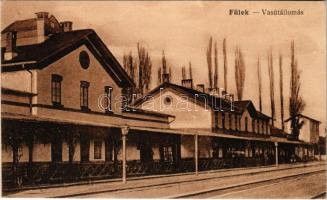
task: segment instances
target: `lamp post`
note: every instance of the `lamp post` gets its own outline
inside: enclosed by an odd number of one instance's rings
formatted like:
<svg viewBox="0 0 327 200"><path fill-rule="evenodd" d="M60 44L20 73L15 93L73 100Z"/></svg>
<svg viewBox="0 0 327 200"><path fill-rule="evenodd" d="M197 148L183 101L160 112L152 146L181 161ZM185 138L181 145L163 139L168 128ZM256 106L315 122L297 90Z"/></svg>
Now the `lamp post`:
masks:
<svg viewBox="0 0 327 200"><path fill-rule="evenodd" d="M121 128L122 140L122 179L123 183L126 183L126 141L127 135L129 131L129 127L127 126L125 126Z"/></svg>
<svg viewBox="0 0 327 200"><path fill-rule="evenodd" d="M275 164L277 168L278 166L278 142L274 142L275 146Z"/></svg>

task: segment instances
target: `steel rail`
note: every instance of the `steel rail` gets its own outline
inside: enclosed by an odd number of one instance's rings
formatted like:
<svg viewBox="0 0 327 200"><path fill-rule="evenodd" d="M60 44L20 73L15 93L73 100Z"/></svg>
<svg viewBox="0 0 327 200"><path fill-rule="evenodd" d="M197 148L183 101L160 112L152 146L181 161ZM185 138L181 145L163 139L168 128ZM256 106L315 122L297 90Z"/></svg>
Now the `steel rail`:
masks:
<svg viewBox="0 0 327 200"><path fill-rule="evenodd" d="M313 199L324 199L324 198L326 195L326 191L323 192L318 194L310 198Z"/></svg>
<svg viewBox="0 0 327 200"><path fill-rule="evenodd" d="M321 170L318 170L302 173L285 176L257 181L241 184L237 184L225 187L213 188L208 189L206 190L198 191L186 194L171 196L167 198L207 198L211 196L217 196L222 194L226 194L235 191L240 191L255 187L258 187L263 185L267 185L287 180L296 179L294 178L304 177L316 174L325 173L325 169Z"/></svg>
<svg viewBox="0 0 327 200"><path fill-rule="evenodd" d="M148 189L165 186L168 187L179 184L193 182L197 182L216 179L231 177L243 176L259 174L270 172L281 171L303 168L308 168L312 167L313 168L318 167L325 164L321 164L317 165L307 166L306 165L291 167L283 168L281 169L277 168L266 170L261 171L249 172L237 174L224 175L220 175L208 177L195 179L191 179L172 182L168 182L155 184L151 185L134 186L121 188L112 189L108 189L96 191L80 192L82 193L72 194L54 196L56 198L63 198L80 197L84 196L93 195L104 193L110 193L128 191L136 191L142 189Z"/></svg>

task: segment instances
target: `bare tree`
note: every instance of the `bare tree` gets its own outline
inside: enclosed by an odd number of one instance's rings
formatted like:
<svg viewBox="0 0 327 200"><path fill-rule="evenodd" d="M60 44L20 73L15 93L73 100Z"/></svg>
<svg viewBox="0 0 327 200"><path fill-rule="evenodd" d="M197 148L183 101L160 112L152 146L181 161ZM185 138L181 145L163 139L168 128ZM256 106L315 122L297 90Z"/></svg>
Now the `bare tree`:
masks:
<svg viewBox="0 0 327 200"><path fill-rule="evenodd" d="M226 92L227 90L227 58L226 43L226 38L224 38L223 43L223 48L224 64L224 88Z"/></svg>
<svg viewBox="0 0 327 200"><path fill-rule="evenodd" d="M304 109L305 105L304 101L303 100L300 95L300 89L301 85L300 80L300 72L297 65L297 60L295 60L294 43L292 40L291 45L291 76L290 89L289 108L289 112L291 119L291 125L292 133L293 137L298 138L299 134L299 131L302 127L304 122L302 120L300 123L300 119L298 115L301 114Z"/></svg>
<svg viewBox="0 0 327 200"><path fill-rule="evenodd" d="M158 70L158 84L159 86L162 82L162 78L161 67L159 67Z"/></svg>
<svg viewBox="0 0 327 200"><path fill-rule="evenodd" d="M209 88L212 88L213 87L212 76L212 37L210 37L209 42L209 46L208 46L206 55L207 57L208 72L209 84Z"/></svg>
<svg viewBox="0 0 327 200"><path fill-rule="evenodd" d="M236 83L237 95L238 100L242 100L243 96L244 87L245 77L245 65L242 51L241 50L239 47L236 47L235 54L235 79Z"/></svg>
<svg viewBox="0 0 327 200"><path fill-rule="evenodd" d="M149 55L147 50L143 47L138 44L140 43L137 44L138 54L138 58L139 64L138 62L139 75L139 79L138 92L143 96L145 92L149 91L150 83L151 83L151 79L152 63Z"/></svg>
<svg viewBox="0 0 327 200"><path fill-rule="evenodd" d="M189 78L192 79L193 79L192 68L191 62L189 62Z"/></svg>
<svg viewBox="0 0 327 200"><path fill-rule="evenodd" d="M186 70L184 65L182 68L182 80L185 80L186 78Z"/></svg>
<svg viewBox="0 0 327 200"><path fill-rule="evenodd" d="M171 83L172 81L172 70L170 66L169 68L169 79Z"/></svg>
<svg viewBox="0 0 327 200"><path fill-rule="evenodd" d="M135 84L136 82L136 77L135 73L137 66L137 64L133 57L132 52L128 53L130 54L124 54L123 59L123 66L125 70L130 77L134 82Z"/></svg>
<svg viewBox="0 0 327 200"><path fill-rule="evenodd" d="M274 126L275 113L275 109L274 92L274 79L273 62L272 49L270 49L270 52L268 54L268 69L269 75L270 87L270 91L271 107L271 112L272 122L272 126Z"/></svg>
<svg viewBox="0 0 327 200"><path fill-rule="evenodd" d="M167 63L164 50L163 49L162 56L162 62L163 74L167 74Z"/></svg>
<svg viewBox="0 0 327 200"><path fill-rule="evenodd" d="M218 53L217 46L217 42L215 42L214 47L214 63L215 67L214 70L215 68L214 73L214 88L217 89L218 87Z"/></svg>
<svg viewBox="0 0 327 200"><path fill-rule="evenodd" d="M257 67L257 73L258 79L259 95L259 109L261 113L262 111L262 83L261 72L260 59L258 56Z"/></svg>
<svg viewBox="0 0 327 200"><path fill-rule="evenodd" d="M282 56L280 53L279 58L279 70L280 74L278 75L280 75L279 80L280 78L280 100L281 108L280 106L281 112L281 120L282 130L286 129L285 128L284 123L284 104L283 87L283 78L282 61Z"/></svg>

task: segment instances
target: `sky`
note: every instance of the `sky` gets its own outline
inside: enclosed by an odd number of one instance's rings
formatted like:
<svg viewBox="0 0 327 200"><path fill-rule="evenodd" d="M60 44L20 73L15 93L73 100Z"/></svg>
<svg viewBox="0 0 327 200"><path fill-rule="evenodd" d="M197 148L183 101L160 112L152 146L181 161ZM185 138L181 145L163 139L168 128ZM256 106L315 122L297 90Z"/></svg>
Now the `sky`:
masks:
<svg viewBox="0 0 327 200"><path fill-rule="evenodd" d="M180 1L174 2L162 1L158 2L146 1L132 2L80 1L18 2L3 1L1 8L1 22L2 30L14 21L35 17L35 12L46 11L53 15L60 21L73 21L73 30L90 28L95 30L108 47L121 63L123 55L131 51L136 57L136 45L139 41L148 50L153 63L152 88L157 85L157 68L161 66L161 56L164 49L168 64L173 69L172 82L180 84L181 80L181 69L183 65L187 66L189 61L192 62L194 85L204 83L208 86L208 74L206 56L208 41L211 35L218 46L219 80L219 86L223 86L223 65L222 42L225 37L227 41L228 75L228 93L236 93L234 70L234 58L236 45L240 47L244 55L246 72L245 77L244 100L251 99L258 109L258 85L256 67L257 58L260 58L263 81L263 113L270 115L269 79L268 75L267 54L270 47L273 52L273 57L275 78L275 94L277 126L280 126L280 104L278 55L283 55L283 73L285 114L288 118L288 111L290 76L290 44L293 39L295 43L295 54L301 74L301 94L306 104L304 114L323 122L320 128L320 134L324 133L326 117L326 74L325 7L324 2L225 2ZM290 16L266 16L261 13L261 9L275 10L273 9L303 10L304 15ZM229 15L229 9L246 9L250 11L250 15L246 16Z"/></svg>

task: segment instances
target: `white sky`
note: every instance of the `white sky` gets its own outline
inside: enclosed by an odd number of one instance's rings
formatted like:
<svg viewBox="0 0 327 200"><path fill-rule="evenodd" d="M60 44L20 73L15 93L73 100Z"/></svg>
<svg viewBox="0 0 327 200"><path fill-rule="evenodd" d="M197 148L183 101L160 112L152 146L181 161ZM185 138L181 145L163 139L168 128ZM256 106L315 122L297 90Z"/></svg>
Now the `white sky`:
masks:
<svg viewBox="0 0 327 200"><path fill-rule="evenodd" d="M302 72L301 77L302 84L301 93L307 105L303 113L323 122L320 131L322 135L324 131L326 118L326 100L325 39L325 7L324 2L201 2L194 1L186 2L169 2L165 1L157 2L107 2L103 1L95 2L82 1L74 2L55 1L45 2L14 2L4 1L2 5L2 29L14 21L35 17L34 13L40 11L48 11L60 21L68 20L73 21L73 29L81 29L90 28L94 29L121 63L123 54L132 50L136 56L136 42L141 42L149 51L154 64L152 82L154 87L157 82L157 67L161 65L160 61L163 48L165 50L168 63L173 72L173 82L180 84L181 66L186 65L191 61L193 68L194 83L208 83L206 56L206 50L210 35L218 42L219 66L219 86L223 85L222 39L227 37L228 59L228 78L229 92L235 93L234 64L234 51L237 44L241 47L245 57L246 72L244 94L244 99L251 99L258 109L258 89L256 73L256 64L257 56L261 57L263 81L263 112L270 115L270 105L267 63L267 50L272 46L274 57L275 85L275 98L278 123L280 118L278 53L283 55L285 110L286 117L288 117L288 103L290 75L290 41L295 40L296 56L299 67ZM305 12L303 16L264 16L260 14L254 14L247 16L229 16L229 10L238 8L253 11L261 11L261 9L301 9Z"/></svg>

